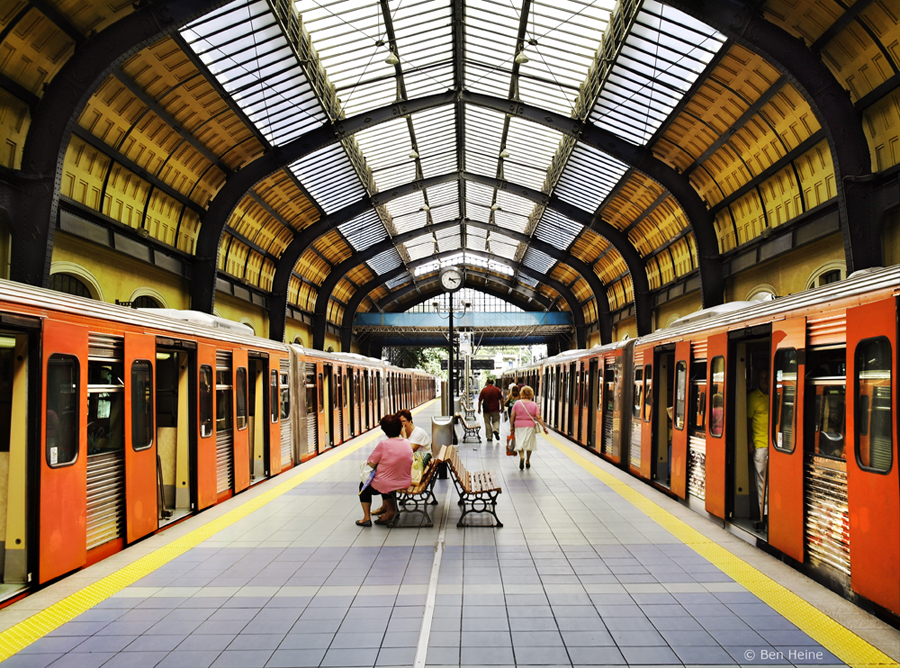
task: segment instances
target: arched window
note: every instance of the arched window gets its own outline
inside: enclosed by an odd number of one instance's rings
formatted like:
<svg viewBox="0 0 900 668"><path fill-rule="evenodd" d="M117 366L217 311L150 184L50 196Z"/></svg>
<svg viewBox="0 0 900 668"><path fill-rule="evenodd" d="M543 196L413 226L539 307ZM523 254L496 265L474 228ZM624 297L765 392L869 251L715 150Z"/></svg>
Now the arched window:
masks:
<svg viewBox="0 0 900 668"><path fill-rule="evenodd" d="M136 309L139 308L160 308L161 306L157 300L150 296L144 295L136 297L132 303L132 307Z"/></svg>
<svg viewBox="0 0 900 668"><path fill-rule="evenodd" d="M86 284L73 275L65 273L56 273L51 276L49 285L50 289L64 293L86 298L90 299L94 298Z"/></svg>
<svg viewBox="0 0 900 668"><path fill-rule="evenodd" d="M846 263L838 261L832 261L821 266L812 273L806 285L806 289L810 289L819 287L842 280L846 277Z"/></svg>

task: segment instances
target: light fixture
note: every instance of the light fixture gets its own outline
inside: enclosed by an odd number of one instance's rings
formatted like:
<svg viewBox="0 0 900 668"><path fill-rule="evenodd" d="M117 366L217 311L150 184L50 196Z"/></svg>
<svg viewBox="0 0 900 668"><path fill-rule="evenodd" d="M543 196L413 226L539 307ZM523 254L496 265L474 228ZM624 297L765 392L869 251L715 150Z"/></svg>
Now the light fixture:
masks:
<svg viewBox="0 0 900 668"><path fill-rule="evenodd" d="M415 159L419 157L419 155L416 150L412 150L408 155L409 158L411 159Z"/></svg>
<svg viewBox="0 0 900 668"><path fill-rule="evenodd" d="M510 155L509 151L505 149L503 149L499 154L500 159L501 158L508 158Z"/></svg>
<svg viewBox="0 0 900 668"><path fill-rule="evenodd" d="M526 63L530 60L523 48L523 50L518 53L515 57L514 62L521 65Z"/></svg>
<svg viewBox="0 0 900 668"><path fill-rule="evenodd" d="M426 212L430 211L430 207L426 204L422 206L420 210Z"/></svg>
<svg viewBox="0 0 900 668"><path fill-rule="evenodd" d="M500 205L499 204L495 202L490 207L492 211L496 211L500 209Z"/></svg>
<svg viewBox="0 0 900 668"><path fill-rule="evenodd" d="M386 58L384 62L390 65L396 65L400 62L398 57L394 52L390 52Z"/></svg>

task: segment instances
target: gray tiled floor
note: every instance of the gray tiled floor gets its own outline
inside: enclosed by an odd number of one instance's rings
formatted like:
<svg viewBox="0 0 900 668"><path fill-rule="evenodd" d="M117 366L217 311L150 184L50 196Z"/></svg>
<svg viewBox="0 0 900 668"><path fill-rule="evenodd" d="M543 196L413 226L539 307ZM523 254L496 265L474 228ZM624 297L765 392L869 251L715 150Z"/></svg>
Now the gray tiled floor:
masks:
<svg viewBox="0 0 900 668"><path fill-rule="evenodd" d="M459 450L470 469L492 468L503 477L503 492L497 509L505 528L456 528L459 509L451 499L427 653L427 666L585 666L836 665L841 663L813 640L548 443L542 442L530 470L520 471L497 445L463 444ZM359 464L372 446L364 447L28 647L4 665L40 668L141 666L194 667L412 666L416 657L439 529L360 529L352 523L361 514L353 493ZM438 482L435 519L441 519L447 499L448 481ZM416 418L425 426L434 409Z"/></svg>

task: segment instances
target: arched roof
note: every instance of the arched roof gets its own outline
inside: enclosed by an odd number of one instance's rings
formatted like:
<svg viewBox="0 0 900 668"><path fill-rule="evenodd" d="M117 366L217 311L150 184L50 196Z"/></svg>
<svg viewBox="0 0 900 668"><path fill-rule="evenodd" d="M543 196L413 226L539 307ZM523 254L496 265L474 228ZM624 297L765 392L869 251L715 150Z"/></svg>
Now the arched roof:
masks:
<svg viewBox="0 0 900 668"><path fill-rule="evenodd" d="M12 279L46 284L54 231L68 210L188 265L193 307L211 312L222 284L247 285L266 299L274 338L282 338L288 308L313 316L319 348L329 325L339 331L357 310L374 310L392 294L426 293L443 261L463 264L479 279L572 311L574 319L610 338L612 312L633 307L639 332L650 331L652 307L661 291L698 289L707 307L723 301L723 276L736 252L776 240L788 245L836 230L843 234L849 270L880 263L880 215L897 197L872 175L888 173L900 158L881 150L898 132L880 118L897 114L900 26L882 2L865 0L824 10L818 1L599 0L434 0L413 4L389 0L321 4L312 0L177 0L113 8L96 0L54 5L20 0L0 23L0 41L9 54L0 77L10 151L0 158L12 222Z"/></svg>

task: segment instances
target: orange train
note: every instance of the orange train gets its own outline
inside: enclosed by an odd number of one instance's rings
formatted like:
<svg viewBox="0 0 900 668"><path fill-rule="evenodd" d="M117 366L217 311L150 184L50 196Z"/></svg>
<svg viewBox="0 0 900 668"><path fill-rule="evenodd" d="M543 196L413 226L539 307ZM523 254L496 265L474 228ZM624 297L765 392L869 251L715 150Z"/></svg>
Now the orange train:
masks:
<svg viewBox="0 0 900 668"><path fill-rule="evenodd" d="M248 327L196 312L159 309L135 310L0 280L0 541L6 598L97 561L146 536L375 427L383 413L418 405L436 396L435 378L420 371L393 367L381 361L351 354L329 354L255 337Z"/></svg>
<svg viewBox="0 0 900 668"><path fill-rule="evenodd" d="M536 388L544 417L557 431L627 471L718 520L746 540L767 547L850 598L871 602L895 620L900 616L900 475L898 471L898 299L900 295L900 267L862 271L843 281L793 295L760 302L737 302L694 313L648 336L586 350L574 350L504 374L502 383L525 382ZM757 483L748 418L748 400L763 370L768 372L768 460Z"/></svg>

